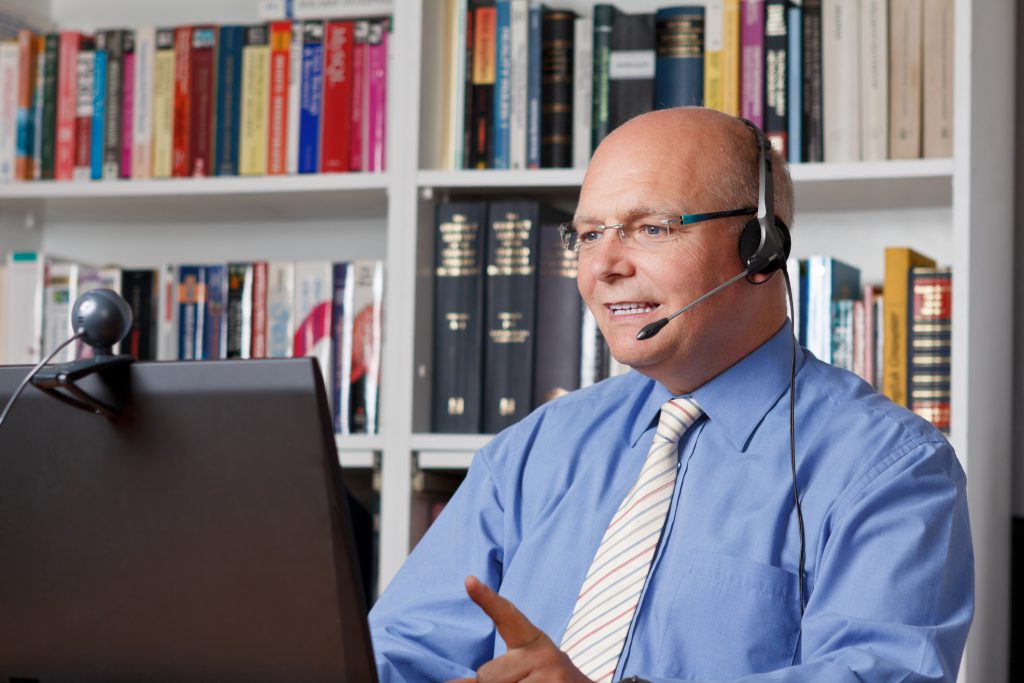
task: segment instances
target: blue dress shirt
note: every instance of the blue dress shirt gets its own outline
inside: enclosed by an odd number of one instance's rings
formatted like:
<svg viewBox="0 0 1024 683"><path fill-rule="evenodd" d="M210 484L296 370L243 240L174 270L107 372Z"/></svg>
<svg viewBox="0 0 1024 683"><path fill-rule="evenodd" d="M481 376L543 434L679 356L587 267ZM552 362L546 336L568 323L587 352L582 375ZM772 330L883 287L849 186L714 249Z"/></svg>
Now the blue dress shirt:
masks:
<svg viewBox="0 0 1024 683"><path fill-rule="evenodd" d="M807 611L801 620L797 576L800 542L793 502L789 450L789 392L792 346L787 325L759 349L693 393L706 414L682 437L676 489L666 526L620 659L616 679L634 674L653 681L805 681L819 683L954 681L973 612L973 558L963 472L950 445L929 423L892 403L854 375L827 365L799 348L796 379L797 473L806 530ZM488 618L466 596L462 580L472 573L510 600L557 644L569 622L579 590L609 520L635 480L649 448L661 405L672 396L664 387L634 371L548 403L497 436L475 456L464 483L377 602L369 618L381 681L440 681L465 675L506 650Z"/></svg>

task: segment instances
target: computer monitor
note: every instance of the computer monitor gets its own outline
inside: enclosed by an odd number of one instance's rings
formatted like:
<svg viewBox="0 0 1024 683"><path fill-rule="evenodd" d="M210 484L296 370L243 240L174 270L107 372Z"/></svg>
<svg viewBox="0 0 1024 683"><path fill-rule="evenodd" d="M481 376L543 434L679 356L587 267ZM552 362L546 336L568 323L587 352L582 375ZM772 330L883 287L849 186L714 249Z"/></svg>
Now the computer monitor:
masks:
<svg viewBox="0 0 1024 683"><path fill-rule="evenodd" d="M140 363L128 366L124 415L111 420L68 405L31 386L23 392L0 430L0 680L38 683L146 682L331 682L376 680L361 583L327 401L316 362L308 359ZM0 405L4 404L29 368L4 367L0 369ZM89 377L85 388L101 393L103 382Z"/></svg>

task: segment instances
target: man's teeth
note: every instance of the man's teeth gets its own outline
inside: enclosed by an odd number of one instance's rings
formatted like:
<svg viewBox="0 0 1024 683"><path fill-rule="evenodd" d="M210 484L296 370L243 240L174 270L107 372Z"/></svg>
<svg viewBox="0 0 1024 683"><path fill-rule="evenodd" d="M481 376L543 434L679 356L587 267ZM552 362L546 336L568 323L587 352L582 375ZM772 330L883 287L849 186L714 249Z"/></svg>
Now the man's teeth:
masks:
<svg viewBox="0 0 1024 683"><path fill-rule="evenodd" d="M644 302L642 303L630 303L610 304L609 307L613 315L639 314L653 312L658 305Z"/></svg>

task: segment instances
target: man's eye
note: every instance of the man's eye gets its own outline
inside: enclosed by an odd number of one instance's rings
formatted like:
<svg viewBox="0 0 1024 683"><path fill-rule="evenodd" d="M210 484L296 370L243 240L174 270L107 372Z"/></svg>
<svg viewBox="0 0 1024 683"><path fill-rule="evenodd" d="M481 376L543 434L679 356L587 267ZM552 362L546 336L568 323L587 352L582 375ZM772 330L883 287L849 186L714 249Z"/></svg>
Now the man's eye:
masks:
<svg viewBox="0 0 1024 683"><path fill-rule="evenodd" d="M582 243L595 242L601 238L601 232L596 230L591 230L589 231L585 231L580 234L579 239Z"/></svg>
<svg viewBox="0 0 1024 683"><path fill-rule="evenodd" d="M668 235L668 229L665 225L646 224L640 227L644 237L662 238Z"/></svg>

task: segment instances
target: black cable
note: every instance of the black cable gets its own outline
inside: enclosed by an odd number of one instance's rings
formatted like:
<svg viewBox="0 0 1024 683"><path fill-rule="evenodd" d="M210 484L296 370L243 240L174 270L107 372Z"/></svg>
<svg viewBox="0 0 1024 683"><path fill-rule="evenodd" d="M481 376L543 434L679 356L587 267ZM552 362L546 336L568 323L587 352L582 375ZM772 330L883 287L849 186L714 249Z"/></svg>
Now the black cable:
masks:
<svg viewBox="0 0 1024 683"><path fill-rule="evenodd" d="M62 350L71 343L77 340L83 336L84 332L79 332L61 344L52 352L29 372L16 389L7 403L2 413L0 413L0 427L1 427L16 399L28 384L34 376Z"/></svg>
<svg viewBox="0 0 1024 683"><path fill-rule="evenodd" d="M805 531L800 500L797 483L795 435L795 380L797 349L797 335L795 327L795 305L788 270L784 263L781 269L785 280L790 309L790 323L792 334L792 347L790 389L790 418L789 422L790 436L790 457L793 491L793 499L797 515L798 527L800 539L800 550L798 576L798 585L801 617L803 617L806 605L805 584L805 566L806 554Z"/></svg>

